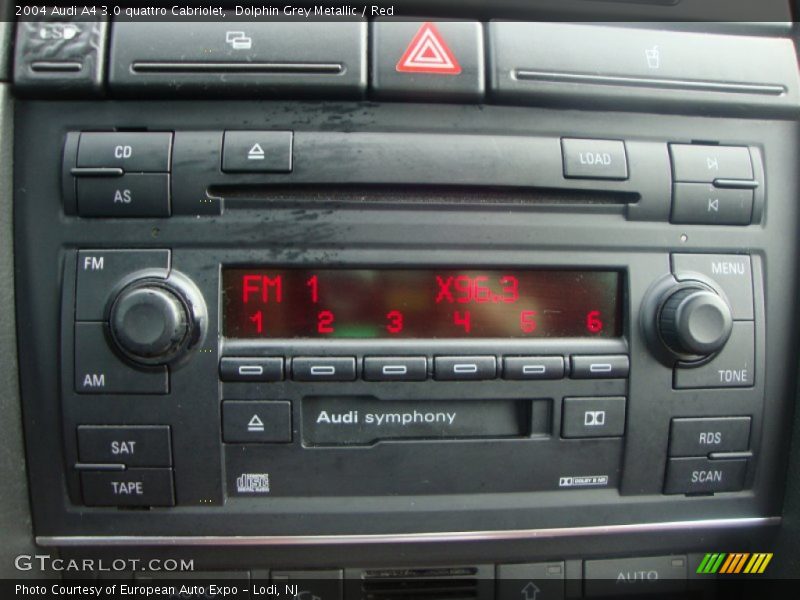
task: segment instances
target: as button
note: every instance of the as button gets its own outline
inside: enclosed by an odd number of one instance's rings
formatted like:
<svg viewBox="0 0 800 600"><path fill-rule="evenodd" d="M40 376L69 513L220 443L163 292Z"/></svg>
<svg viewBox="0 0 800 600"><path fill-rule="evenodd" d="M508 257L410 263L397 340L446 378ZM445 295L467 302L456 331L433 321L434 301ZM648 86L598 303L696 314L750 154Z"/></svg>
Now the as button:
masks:
<svg viewBox="0 0 800 600"><path fill-rule="evenodd" d="M77 178L78 215L84 217L168 217L170 213L169 190L169 174L127 174L120 177Z"/></svg>

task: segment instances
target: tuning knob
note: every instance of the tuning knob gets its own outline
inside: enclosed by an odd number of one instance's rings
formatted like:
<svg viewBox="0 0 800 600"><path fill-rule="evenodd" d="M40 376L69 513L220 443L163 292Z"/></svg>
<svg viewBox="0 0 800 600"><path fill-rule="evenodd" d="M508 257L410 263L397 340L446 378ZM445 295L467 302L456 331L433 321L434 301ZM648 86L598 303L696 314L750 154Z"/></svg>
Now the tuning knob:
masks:
<svg viewBox="0 0 800 600"><path fill-rule="evenodd" d="M671 291L667 294L658 316L658 328L663 342L672 351L686 360L698 360L709 356L721 350L730 337L733 323L730 307L718 294L709 288L697 284Z"/></svg>
<svg viewBox="0 0 800 600"><path fill-rule="evenodd" d="M184 278L171 276L169 280L148 279L135 281L120 291L112 304L109 315L109 326L111 337L120 351L132 361L144 365L161 365L178 361L194 346L203 335L206 322L205 307L194 286ZM179 284L186 280L189 286Z"/></svg>

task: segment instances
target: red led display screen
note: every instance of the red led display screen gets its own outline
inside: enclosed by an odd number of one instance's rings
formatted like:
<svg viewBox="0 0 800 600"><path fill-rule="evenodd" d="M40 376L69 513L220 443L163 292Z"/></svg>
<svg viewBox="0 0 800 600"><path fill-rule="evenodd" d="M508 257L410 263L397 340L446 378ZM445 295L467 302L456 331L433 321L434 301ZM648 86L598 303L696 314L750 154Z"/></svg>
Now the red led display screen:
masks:
<svg viewBox="0 0 800 600"><path fill-rule="evenodd" d="M229 268L223 270L223 335L234 338L349 338L353 339L598 337L618 337L621 332L621 274L613 271L570 271L503 269L492 270L412 269L295 269Z"/></svg>

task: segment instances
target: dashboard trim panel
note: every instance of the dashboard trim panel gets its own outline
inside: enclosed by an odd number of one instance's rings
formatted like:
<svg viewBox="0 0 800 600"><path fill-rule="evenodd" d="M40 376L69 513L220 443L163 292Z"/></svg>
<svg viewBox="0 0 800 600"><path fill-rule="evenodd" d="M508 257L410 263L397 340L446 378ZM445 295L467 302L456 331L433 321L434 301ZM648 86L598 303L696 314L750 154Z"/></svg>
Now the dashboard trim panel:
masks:
<svg viewBox="0 0 800 600"><path fill-rule="evenodd" d="M288 546L313 545L408 543L430 543L558 538L690 530L701 528L715 530L741 528L779 526L783 520L780 516L765 517L716 519L576 527L464 532L442 532L399 534L269 536L36 536L37 545L52 547L119 546Z"/></svg>

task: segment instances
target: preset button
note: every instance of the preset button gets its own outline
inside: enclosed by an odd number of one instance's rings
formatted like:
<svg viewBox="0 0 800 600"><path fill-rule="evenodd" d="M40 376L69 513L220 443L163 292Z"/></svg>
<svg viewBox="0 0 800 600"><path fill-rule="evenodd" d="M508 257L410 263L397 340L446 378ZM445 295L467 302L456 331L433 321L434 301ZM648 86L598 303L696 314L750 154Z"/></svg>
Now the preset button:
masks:
<svg viewBox="0 0 800 600"><path fill-rule="evenodd" d="M494 379L497 374L497 362L494 356L440 356L434 358L434 378L437 380L483 380Z"/></svg>
<svg viewBox="0 0 800 600"><path fill-rule="evenodd" d="M620 378L624 378L628 376L629 370L629 358L625 355L616 355L594 356L589 355L587 356L571 356L571 377L575 379Z"/></svg>
<svg viewBox="0 0 800 600"><path fill-rule="evenodd" d="M418 357L364 357L364 379L370 381L423 381L427 379L427 359L423 356Z"/></svg>
<svg viewBox="0 0 800 600"><path fill-rule="evenodd" d="M230 382L239 381L268 382L275 382L284 380L284 359L280 357L223 357L220 362L219 372L221 380Z"/></svg>
<svg viewBox="0 0 800 600"><path fill-rule="evenodd" d="M299 381L352 381L356 379L356 362L354 357L300 357L292 359L292 375L294 380Z"/></svg>
<svg viewBox="0 0 800 600"><path fill-rule="evenodd" d="M565 367L564 357L558 356L516 356L503 358L503 378L511 380L529 380L552 379L559 379L564 377Z"/></svg>

